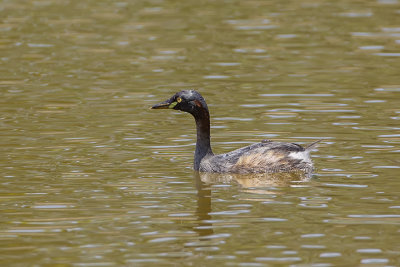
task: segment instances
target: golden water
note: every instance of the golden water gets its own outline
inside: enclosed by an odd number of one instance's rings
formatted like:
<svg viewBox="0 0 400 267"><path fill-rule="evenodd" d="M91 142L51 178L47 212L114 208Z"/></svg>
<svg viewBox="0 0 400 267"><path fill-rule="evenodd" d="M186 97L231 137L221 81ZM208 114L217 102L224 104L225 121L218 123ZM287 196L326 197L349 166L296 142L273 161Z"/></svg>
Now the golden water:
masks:
<svg viewBox="0 0 400 267"><path fill-rule="evenodd" d="M261 266L278 264L297 266L400 266L400 147L400 23L400 4L397 0L354 1L39 1L4 1L0 3L0 152L0 257L0 266L146 266L150 265L227 266ZM248 177L199 175L191 170L195 138L194 123L190 115L168 110L155 112L148 107L187 87L197 89L206 97L211 112L213 150L219 154L264 139L271 139L306 144L318 139L324 140L313 156L317 172L312 182L262 183Z"/></svg>

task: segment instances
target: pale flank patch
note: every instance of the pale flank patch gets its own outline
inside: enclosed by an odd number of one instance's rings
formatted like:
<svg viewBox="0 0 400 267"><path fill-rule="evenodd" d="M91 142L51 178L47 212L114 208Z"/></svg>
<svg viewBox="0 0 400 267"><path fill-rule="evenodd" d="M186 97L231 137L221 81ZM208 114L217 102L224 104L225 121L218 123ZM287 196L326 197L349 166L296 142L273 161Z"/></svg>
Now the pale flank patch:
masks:
<svg viewBox="0 0 400 267"><path fill-rule="evenodd" d="M279 152L279 151L270 150L263 153L254 153L248 154L241 156L235 165L235 166L258 167L264 166L270 164L272 164L281 160L285 158L285 154Z"/></svg>
<svg viewBox="0 0 400 267"><path fill-rule="evenodd" d="M302 151L298 152L291 152L289 155L289 157L307 162L311 162L311 157L310 159L309 152L307 151Z"/></svg>

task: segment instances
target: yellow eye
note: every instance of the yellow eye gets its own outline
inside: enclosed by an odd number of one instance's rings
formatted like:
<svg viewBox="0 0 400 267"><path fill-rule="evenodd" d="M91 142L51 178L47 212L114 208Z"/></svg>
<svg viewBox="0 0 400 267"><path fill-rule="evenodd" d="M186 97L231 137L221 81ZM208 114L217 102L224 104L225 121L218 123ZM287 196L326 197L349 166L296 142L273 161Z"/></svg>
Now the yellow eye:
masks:
<svg viewBox="0 0 400 267"><path fill-rule="evenodd" d="M179 103L183 100L181 99L183 98L179 97L175 100Z"/></svg>

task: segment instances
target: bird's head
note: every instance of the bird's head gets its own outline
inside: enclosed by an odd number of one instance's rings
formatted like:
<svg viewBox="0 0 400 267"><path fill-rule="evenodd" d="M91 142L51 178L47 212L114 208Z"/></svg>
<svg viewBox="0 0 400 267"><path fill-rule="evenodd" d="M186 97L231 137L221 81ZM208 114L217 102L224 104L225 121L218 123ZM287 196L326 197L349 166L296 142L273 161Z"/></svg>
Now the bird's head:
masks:
<svg viewBox="0 0 400 267"><path fill-rule="evenodd" d="M190 113L195 116L205 110L208 112L208 108L206 103L203 97L197 91L193 90L183 90L175 94L169 99L157 104L152 107L152 109L172 109L179 110Z"/></svg>

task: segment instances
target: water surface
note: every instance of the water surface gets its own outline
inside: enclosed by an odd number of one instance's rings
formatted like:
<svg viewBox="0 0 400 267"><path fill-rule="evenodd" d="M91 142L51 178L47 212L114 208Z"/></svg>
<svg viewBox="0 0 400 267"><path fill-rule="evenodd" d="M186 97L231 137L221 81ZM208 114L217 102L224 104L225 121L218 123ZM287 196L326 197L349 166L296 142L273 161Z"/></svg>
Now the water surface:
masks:
<svg viewBox="0 0 400 267"><path fill-rule="evenodd" d="M400 6L398 1L183 1L88 1L3 1L0 5L0 61L0 135L1 165L0 188L0 262L2 266L125 266L172 265L261 266L278 264L297 266L400 266L400 202L399 198L400 86L400 28L398 22ZM324 139L312 156L318 171L311 181L275 181L228 175L199 175L191 170L195 139L194 123L189 115L174 111L148 109L181 89L197 88L206 97L211 113L213 151L222 153L265 139L307 144L318 139Z"/></svg>

